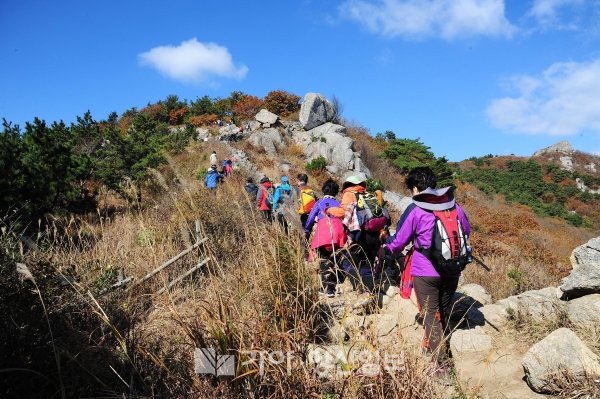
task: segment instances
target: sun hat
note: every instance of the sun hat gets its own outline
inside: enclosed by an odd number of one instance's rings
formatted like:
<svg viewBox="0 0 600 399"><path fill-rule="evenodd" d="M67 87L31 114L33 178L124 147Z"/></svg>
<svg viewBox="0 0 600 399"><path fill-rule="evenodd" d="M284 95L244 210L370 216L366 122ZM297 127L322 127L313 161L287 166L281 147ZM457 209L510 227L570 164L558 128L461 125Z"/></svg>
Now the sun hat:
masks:
<svg viewBox="0 0 600 399"><path fill-rule="evenodd" d="M435 211L440 211L452 208L455 204L454 191L454 187L451 186L439 189L428 188L412 197L413 202L419 207L423 209Z"/></svg>
<svg viewBox="0 0 600 399"><path fill-rule="evenodd" d="M289 183L289 180L287 176L283 176L282 178L281 176L281 182L284 183Z"/></svg>
<svg viewBox="0 0 600 399"><path fill-rule="evenodd" d="M349 176L343 184L342 187L342 191L351 186L359 185L366 188L366 184L365 180L358 176L354 175L353 176Z"/></svg>

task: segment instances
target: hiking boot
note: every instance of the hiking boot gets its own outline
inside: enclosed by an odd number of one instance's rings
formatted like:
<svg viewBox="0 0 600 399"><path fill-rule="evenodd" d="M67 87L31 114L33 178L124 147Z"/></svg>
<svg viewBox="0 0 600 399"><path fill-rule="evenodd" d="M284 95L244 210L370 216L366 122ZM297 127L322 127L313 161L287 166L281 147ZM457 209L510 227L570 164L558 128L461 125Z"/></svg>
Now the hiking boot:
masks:
<svg viewBox="0 0 600 399"><path fill-rule="evenodd" d="M326 296L328 298L333 298L335 295L333 291L329 289L329 290L326 291L322 289L320 289L319 294L322 295Z"/></svg>

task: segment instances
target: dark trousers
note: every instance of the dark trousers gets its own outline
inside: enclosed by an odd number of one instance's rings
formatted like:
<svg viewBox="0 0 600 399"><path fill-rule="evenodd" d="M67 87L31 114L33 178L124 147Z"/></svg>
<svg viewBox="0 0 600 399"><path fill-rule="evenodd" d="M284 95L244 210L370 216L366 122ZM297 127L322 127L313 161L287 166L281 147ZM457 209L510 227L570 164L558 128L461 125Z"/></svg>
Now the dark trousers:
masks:
<svg viewBox="0 0 600 399"><path fill-rule="evenodd" d="M352 284L354 289L373 292L375 288L375 281L377 276L375 274L375 263L381 243L379 239L379 233L375 233L361 232L360 236L357 242L352 245L349 250L343 254L343 267L346 272Z"/></svg>
<svg viewBox="0 0 600 399"><path fill-rule="evenodd" d="M301 245L303 250L304 258L306 261L308 258L310 250L308 240L302 235L300 239L301 239ZM301 226L300 231L303 232L305 226L308 219L309 214L303 214L301 215L300 216L300 220Z"/></svg>
<svg viewBox="0 0 600 399"><path fill-rule="evenodd" d="M281 226L284 230L286 235L288 234L288 224L286 219L282 213L278 213L277 216L277 220Z"/></svg>
<svg viewBox="0 0 600 399"><path fill-rule="evenodd" d="M438 362L442 362L451 356L449 348L449 343L451 332L448 323L451 312L449 308L452 298L457 288L459 277L418 277L416 275L413 279L413 285L423 320L425 331L424 347L432 351L433 356Z"/></svg>
<svg viewBox="0 0 600 399"><path fill-rule="evenodd" d="M274 220L273 219L272 214L270 210L260 210L260 212L262 215L265 221L266 221L270 223Z"/></svg>
<svg viewBox="0 0 600 399"><path fill-rule="evenodd" d="M337 270L337 266L334 261L333 251L328 251L322 247L318 247L317 250L317 256L319 257L320 273L323 290L326 292L334 292L337 281L336 274Z"/></svg>

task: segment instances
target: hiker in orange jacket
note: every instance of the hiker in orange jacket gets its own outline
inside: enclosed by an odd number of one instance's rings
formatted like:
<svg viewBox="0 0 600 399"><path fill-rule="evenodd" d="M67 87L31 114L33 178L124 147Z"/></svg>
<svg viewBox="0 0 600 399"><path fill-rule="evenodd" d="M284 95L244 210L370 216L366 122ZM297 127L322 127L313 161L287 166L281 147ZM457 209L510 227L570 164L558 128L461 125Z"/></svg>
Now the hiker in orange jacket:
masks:
<svg viewBox="0 0 600 399"><path fill-rule="evenodd" d="M356 193L366 193L366 182L357 176L350 176L345 181L342 186L342 201L339 207L334 207L328 208L327 214L342 219L344 218L348 205L353 202L356 202Z"/></svg>
<svg viewBox="0 0 600 399"><path fill-rule="evenodd" d="M349 250L342 254L342 266L354 288L368 296L374 291L376 277L374 273L375 260L378 255L381 244L378 232L373 232L361 231L356 242L353 242ZM344 219L349 205L357 202L357 194L366 193L366 181L357 176L351 176L346 179L342 186L342 190L343 194L340 206L330 208L325 212L329 215Z"/></svg>

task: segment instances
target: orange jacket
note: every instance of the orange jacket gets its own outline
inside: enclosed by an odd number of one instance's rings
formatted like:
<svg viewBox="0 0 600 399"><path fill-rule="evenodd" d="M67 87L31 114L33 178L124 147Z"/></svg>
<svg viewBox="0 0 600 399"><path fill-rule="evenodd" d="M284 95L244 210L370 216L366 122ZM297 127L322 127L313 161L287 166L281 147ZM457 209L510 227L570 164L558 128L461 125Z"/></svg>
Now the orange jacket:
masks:
<svg viewBox="0 0 600 399"><path fill-rule="evenodd" d="M339 207L331 207L325 212L329 215L343 219L345 215L346 210L349 204L356 201L356 193L365 193L366 189L360 185L355 185L346 188L343 192L342 200Z"/></svg>

